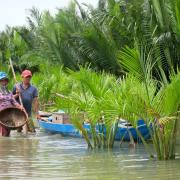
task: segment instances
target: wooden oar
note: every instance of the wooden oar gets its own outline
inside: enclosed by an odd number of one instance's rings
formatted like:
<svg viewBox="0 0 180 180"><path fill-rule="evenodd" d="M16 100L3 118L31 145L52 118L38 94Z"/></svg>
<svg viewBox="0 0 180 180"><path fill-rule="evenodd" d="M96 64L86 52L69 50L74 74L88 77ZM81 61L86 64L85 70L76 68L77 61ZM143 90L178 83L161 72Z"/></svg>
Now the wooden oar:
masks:
<svg viewBox="0 0 180 180"><path fill-rule="evenodd" d="M9 60L10 65L13 75L14 79L16 84L18 83L14 69L11 58ZM23 107L22 98L20 92L19 93L19 97L20 105L22 105ZM16 88L18 89L20 88L16 85Z"/></svg>
<svg viewBox="0 0 180 180"><path fill-rule="evenodd" d="M55 93L55 95L64 99L70 99L70 98L64 95L57 93Z"/></svg>

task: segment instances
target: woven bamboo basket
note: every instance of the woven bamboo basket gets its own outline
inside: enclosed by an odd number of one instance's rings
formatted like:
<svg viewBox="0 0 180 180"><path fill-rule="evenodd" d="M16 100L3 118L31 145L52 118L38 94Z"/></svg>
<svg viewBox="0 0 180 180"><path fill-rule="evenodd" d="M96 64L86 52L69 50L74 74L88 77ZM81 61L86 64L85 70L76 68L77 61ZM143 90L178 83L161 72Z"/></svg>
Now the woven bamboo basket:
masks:
<svg viewBox="0 0 180 180"><path fill-rule="evenodd" d="M26 113L18 108L14 107L10 107L5 109L4 109L0 111L0 124L5 127L12 130L16 129L25 125L28 119L28 117Z"/></svg>

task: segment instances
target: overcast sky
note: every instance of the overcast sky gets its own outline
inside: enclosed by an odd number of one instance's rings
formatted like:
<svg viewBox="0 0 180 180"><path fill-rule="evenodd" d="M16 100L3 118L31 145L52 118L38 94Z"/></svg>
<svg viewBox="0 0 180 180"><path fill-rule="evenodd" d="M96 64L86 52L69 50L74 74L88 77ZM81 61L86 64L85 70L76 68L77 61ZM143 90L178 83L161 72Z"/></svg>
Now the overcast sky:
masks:
<svg viewBox="0 0 180 180"><path fill-rule="evenodd" d="M54 14L55 13L57 8L64 7L65 7L69 4L70 0L0 0L0 31L5 29L6 25L12 26L21 25L25 25L26 23L26 17L28 14L27 8L28 10L34 6L37 7L40 11L44 10L48 10ZM98 0L78 0L79 3L85 3L95 5L93 6L97 5Z"/></svg>

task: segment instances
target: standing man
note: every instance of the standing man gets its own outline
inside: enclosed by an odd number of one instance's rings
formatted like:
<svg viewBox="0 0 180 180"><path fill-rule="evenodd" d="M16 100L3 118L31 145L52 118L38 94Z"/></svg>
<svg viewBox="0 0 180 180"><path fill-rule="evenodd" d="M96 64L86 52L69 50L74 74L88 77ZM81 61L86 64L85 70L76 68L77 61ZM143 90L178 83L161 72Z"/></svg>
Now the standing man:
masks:
<svg viewBox="0 0 180 180"><path fill-rule="evenodd" d="M32 75L31 71L27 70L24 70L21 75L22 79L22 83L18 84L15 85L13 89L13 94L15 99L19 102L20 102L19 97L20 95L22 99L23 106L25 109L29 117L29 119L26 127L26 131L33 132L35 132L35 129L32 118L31 119L32 113L32 107L34 103L34 110L37 119L40 119L39 112L38 114L39 110L38 95L38 91L36 87L32 86L30 82L32 77Z"/></svg>

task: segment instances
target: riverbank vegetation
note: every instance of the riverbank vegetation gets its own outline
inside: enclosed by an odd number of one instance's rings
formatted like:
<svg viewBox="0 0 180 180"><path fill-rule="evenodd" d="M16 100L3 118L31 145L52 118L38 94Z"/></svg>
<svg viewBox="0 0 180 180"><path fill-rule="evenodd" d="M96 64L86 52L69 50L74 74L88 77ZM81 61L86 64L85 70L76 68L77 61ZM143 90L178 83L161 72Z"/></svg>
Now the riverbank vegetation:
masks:
<svg viewBox="0 0 180 180"><path fill-rule="evenodd" d="M176 151L176 140L179 128L180 78L179 68L180 48L179 44L180 38L180 0L139 0L138 2L134 0L125 1L121 0L117 1L113 0L99 0L98 7L95 8L88 4L80 5L77 1L73 1L67 8L59 9L54 17L48 11L44 12L39 12L36 8L32 8L27 19L29 24L25 27L9 27L0 34L0 60L3 68L8 65L8 59L11 57L17 73L26 68L31 69L34 73L33 82L38 86L40 94L40 100L42 109L56 110L60 108L66 109L71 116L72 122L83 134L90 148L113 148L114 142L114 137L118 124L120 118L127 119L136 128L138 119L144 119L151 133L152 141L157 158L161 160L174 159ZM87 120L91 125L92 140L89 139L88 134L83 128L82 123ZM107 134L95 132L95 126L98 124L104 122ZM151 156L155 153L150 151L147 143L139 133L141 139Z"/></svg>

